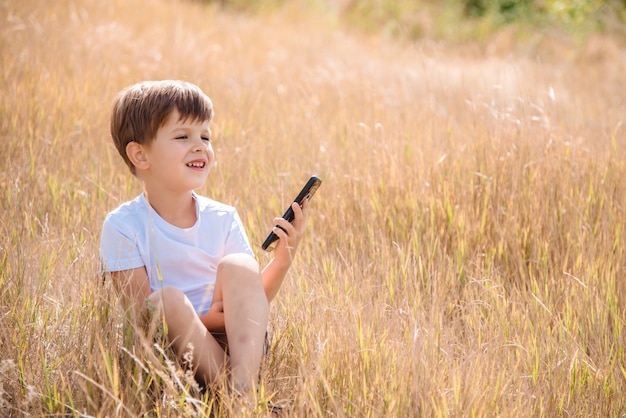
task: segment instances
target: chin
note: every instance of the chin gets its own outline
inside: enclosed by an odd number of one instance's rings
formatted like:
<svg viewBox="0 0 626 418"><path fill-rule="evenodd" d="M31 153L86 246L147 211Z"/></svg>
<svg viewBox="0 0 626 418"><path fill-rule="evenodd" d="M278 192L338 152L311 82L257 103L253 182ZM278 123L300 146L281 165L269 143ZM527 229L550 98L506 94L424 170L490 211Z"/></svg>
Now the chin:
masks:
<svg viewBox="0 0 626 418"><path fill-rule="evenodd" d="M205 185L205 181L203 181L192 185L192 189L195 190L200 189Z"/></svg>

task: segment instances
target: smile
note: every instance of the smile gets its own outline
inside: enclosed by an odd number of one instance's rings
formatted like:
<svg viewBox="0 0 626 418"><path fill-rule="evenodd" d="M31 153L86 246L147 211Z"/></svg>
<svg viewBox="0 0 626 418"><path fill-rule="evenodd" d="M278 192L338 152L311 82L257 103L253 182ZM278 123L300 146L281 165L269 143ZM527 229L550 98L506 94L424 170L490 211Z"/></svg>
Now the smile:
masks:
<svg viewBox="0 0 626 418"><path fill-rule="evenodd" d="M206 162L193 162L185 164L189 167L196 168L203 168L206 166Z"/></svg>

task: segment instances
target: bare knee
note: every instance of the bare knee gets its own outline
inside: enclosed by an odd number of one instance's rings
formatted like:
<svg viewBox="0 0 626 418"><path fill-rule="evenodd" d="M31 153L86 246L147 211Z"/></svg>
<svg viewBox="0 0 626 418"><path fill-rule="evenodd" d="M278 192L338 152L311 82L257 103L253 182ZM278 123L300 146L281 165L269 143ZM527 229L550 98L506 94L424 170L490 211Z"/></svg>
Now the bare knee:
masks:
<svg viewBox="0 0 626 418"><path fill-rule="evenodd" d="M169 286L158 289L151 293L147 299L148 307L152 309L168 310L185 303L186 297L180 289L170 286Z"/></svg>
<svg viewBox="0 0 626 418"><path fill-rule="evenodd" d="M248 254L242 253L235 253L227 255L221 259L218 267L218 271L221 269L238 269L247 270L254 273L259 273L259 265L255 258Z"/></svg>
<svg viewBox="0 0 626 418"><path fill-rule="evenodd" d="M151 317L153 321L156 320L164 319L169 327L177 327L184 324L189 324L197 315L190 301L180 289L173 287L165 287L155 291L147 298L146 303L148 310L149 317Z"/></svg>
<svg viewBox="0 0 626 418"><path fill-rule="evenodd" d="M173 287L164 287L152 293L147 299L146 303L151 321L151 326L154 330L158 329L159 324L164 321L167 327L167 335L175 344L175 346L182 345L184 347L189 338L189 333L196 329L194 322L199 322L199 319L191 303L184 293L180 289Z"/></svg>
<svg viewBox="0 0 626 418"><path fill-rule="evenodd" d="M222 258L218 266L217 273L221 280L234 281L238 282L251 280L255 281L260 280L260 270L259 265L255 258L245 253L237 253L235 254L230 254Z"/></svg>
<svg viewBox="0 0 626 418"><path fill-rule="evenodd" d="M266 298L258 262L252 256L245 254L232 254L223 258L218 266L216 286L216 294L220 299L224 294L224 300L228 297L237 299L240 298L247 300L255 299L261 295Z"/></svg>

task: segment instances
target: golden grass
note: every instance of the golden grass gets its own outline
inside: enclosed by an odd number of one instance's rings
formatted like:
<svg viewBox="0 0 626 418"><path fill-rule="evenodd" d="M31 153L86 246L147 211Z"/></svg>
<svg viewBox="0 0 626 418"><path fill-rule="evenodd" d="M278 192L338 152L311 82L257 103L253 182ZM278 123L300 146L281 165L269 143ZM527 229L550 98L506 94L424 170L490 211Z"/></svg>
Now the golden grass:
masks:
<svg viewBox="0 0 626 418"><path fill-rule="evenodd" d="M0 410L2 415L203 416L216 404L194 392L186 376L146 344L125 334L110 287L97 279L99 231L105 213L141 191L115 152L108 133L109 106L118 90L140 79L181 78L197 83L214 99L217 164L203 193L238 207L252 242L260 245L273 219L312 172L325 180L314 201L308 236L272 310L272 352L263 371L265 396L291 403L289 416L623 416L626 412L626 294L625 273L626 183L624 58L615 39L599 38L586 51L536 38L533 53L495 43L496 55L469 46L452 49L426 40L409 46L345 33L328 21L287 10L254 18L225 13L199 3L168 1L19 1L0 3L0 164Z"/></svg>

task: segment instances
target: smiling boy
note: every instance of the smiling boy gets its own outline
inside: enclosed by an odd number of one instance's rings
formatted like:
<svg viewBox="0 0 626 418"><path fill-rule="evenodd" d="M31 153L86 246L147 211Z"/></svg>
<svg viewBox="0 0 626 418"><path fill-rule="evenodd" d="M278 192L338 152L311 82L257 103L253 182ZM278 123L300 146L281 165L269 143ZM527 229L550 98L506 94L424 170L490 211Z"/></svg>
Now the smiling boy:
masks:
<svg viewBox="0 0 626 418"><path fill-rule="evenodd" d="M281 218L274 218L274 232L280 237L271 262L261 271L235 208L197 194L194 190L203 186L215 159L211 141L212 101L197 86L187 82L166 80L141 82L124 89L115 100L111 120L111 134L117 150L131 171L143 184L144 192L110 212L103 223L101 242L101 256L105 272L110 276L125 308L141 315L147 308L156 309L165 320L168 338L179 358L191 349L197 379L204 385L215 383L226 373L230 378L230 385L238 391L252 391L258 378L269 314L269 303L276 295L286 275L305 230L309 203L291 205L296 217L292 224Z"/></svg>

